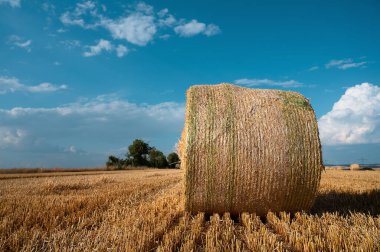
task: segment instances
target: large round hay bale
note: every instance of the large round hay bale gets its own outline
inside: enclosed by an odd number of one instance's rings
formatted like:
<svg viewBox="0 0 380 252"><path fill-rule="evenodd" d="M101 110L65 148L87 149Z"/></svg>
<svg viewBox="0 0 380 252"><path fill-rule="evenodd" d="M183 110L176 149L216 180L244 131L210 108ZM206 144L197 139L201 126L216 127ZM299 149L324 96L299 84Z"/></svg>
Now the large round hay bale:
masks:
<svg viewBox="0 0 380 252"><path fill-rule="evenodd" d="M203 85L192 86L187 92L186 116L184 128L179 146L181 161L181 166L185 171L185 209L192 212L220 213L227 212L238 214L242 212L255 212L259 215L264 215L269 211L284 211L293 212L301 210L308 210L312 205L319 185L321 173L323 168L317 123L314 112L307 99L298 93L276 90L265 90L245 88L229 84Z"/></svg>
<svg viewBox="0 0 380 252"><path fill-rule="evenodd" d="M350 170L360 170L361 168L360 164L351 164L350 166Z"/></svg>

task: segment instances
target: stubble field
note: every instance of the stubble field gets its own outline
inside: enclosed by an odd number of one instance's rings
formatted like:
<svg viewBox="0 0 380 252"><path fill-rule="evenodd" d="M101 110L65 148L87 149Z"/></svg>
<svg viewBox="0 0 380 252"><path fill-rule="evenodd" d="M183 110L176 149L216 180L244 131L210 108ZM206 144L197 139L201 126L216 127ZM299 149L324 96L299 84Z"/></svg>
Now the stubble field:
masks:
<svg viewBox="0 0 380 252"><path fill-rule="evenodd" d="M294 215L269 213L264 219L247 213L235 218L231 218L228 214L207 216L201 213L190 215L183 210L182 184L183 172L179 170L155 170L132 171L34 174L18 174L0 175L0 251L177 251L380 251L380 171L337 171L329 170L323 173L319 194L311 213L298 213Z"/></svg>

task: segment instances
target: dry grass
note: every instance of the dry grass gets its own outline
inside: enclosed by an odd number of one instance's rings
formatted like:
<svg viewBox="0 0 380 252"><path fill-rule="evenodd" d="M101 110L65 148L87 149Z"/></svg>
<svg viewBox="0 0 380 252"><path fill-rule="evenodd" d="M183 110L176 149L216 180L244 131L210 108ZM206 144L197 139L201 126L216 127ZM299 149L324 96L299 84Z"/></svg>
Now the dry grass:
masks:
<svg viewBox="0 0 380 252"><path fill-rule="evenodd" d="M321 186L315 204L310 213L299 213L292 215L285 213L276 214L270 213L264 218L245 213L232 219L229 214L208 216L203 214L190 215L183 210L182 170L146 170L142 171L121 171L102 174L98 172L77 173L70 176L59 173L49 177L29 177L25 174L16 178L0 177L0 251L140 251L336 251L380 251L380 171L359 171L355 172L330 170L322 174Z"/></svg>

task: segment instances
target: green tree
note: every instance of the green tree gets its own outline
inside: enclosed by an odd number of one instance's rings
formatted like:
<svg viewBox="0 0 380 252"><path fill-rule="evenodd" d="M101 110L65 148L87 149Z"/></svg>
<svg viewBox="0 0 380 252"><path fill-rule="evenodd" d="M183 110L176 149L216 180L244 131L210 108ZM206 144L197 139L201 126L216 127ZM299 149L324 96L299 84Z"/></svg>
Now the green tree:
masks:
<svg viewBox="0 0 380 252"><path fill-rule="evenodd" d="M168 167L168 163L164 154L160 151L153 147L149 151L149 162L151 167L163 168L167 168Z"/></svg>
<svg viewBox="0 0 380 252"><path fill-rule="evenodd" d="M147 155L149 154L149 150L150 150L149 144L140 139L135 139L131 145L129 145L128 149L127 158L126 162L131 165L134 166L144 166L149 165L149 163L147 159Z"/></svg>
<svg viewBox="0 0 380 252"><path fill-rule="evenodd" d="M176 167L176 163L177 165L180 161L180 159L177 153L173 152L171 153L167 156L167 160L170 168L172 168Z"/></svg>
<svg viewBox="0 0 380 252"><path fill-rule="evenodd" d="M123 168L124 166L124 160L122 159L120 159L112 155L111 154L108 158L107 162L106 163L107 169L110 169L112 167L119 170Z"/></svg>

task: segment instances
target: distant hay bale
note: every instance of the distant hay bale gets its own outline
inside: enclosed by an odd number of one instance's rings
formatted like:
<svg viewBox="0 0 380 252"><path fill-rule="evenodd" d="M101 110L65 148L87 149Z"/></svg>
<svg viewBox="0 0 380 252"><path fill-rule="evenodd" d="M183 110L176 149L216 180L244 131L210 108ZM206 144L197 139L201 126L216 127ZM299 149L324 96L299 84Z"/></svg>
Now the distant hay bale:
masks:
<svg viewBox="0 0 380 252"><path fill-rule="evenodd" d="M361 168L360 164L351 164L350 166L350 170L360 170Z"/></svg>
<svg viewBox="0 0 380 252"><path fill-rule="evenodd" d="M186 116L184 129L179 145L181 168L185 170L185 209L192 212L220 213L227 212L238 214L242 212L255 212L259 215L264 215L269 211L284 211L293 212L301 210L308 210L312 206L318 188L323 167L317 123L314 112L307 99L298 93L276 90L265 90L244 88L229 84L203 85L192 86L187 92Z"/></svg>
<svg viewBox="0 0 380 252"><path fill-rule="evenodd" d="M335 166L337 170L344 170L344 166Z"/></svg>

